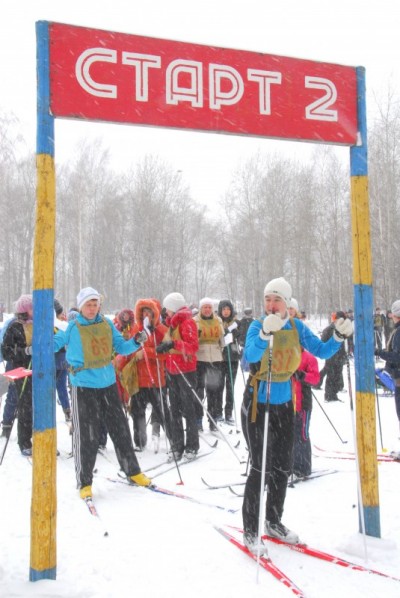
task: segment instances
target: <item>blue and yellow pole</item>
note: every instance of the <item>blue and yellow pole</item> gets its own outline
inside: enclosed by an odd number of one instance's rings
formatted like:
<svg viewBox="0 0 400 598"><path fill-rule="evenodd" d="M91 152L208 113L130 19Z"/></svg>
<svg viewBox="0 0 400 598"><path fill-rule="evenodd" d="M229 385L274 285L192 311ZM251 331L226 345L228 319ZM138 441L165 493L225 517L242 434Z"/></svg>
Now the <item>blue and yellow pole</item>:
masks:
<svg viewBox="0 0 400 598"><path fill-rule="evenodd" d="M33 307L33 352L32 359L33 381L33 472L31 514L31 528L30 581L56 578L56 453L57 448L55 418L55 363L53 350L54 342L54 303L55 206L54 123L54 118L50 115L49 104L50 83L49 78L49 26L47 22L36 22L37 52L38 101L37 108L37 183L34 252Z"/></svg>
<svg viewBox="0 0 400 598"><path fill-rule="evenodd" d="M358 116L359 145L351 147L350 152L353 261L354 306L355 316L355 361L356 383L356 430L360 472L362 500L366 534L380 538L380 517L376 444L375 385L374 355L372 270L368 184L366 107L365 94L365 69L359 66L357 74Z"/></svg>

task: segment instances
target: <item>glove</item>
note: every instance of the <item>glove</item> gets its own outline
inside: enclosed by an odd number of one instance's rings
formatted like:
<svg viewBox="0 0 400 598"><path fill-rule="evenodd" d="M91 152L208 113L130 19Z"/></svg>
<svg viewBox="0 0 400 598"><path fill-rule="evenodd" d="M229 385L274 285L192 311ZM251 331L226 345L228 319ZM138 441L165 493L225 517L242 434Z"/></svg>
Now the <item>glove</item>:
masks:
<svg viewBox="0 0 400 598"><path fill-rule="evenodd" d="M147 340L148 337L145 331L143 330L135 334L134 339L137 344L144 344Z"/></svg>
<svg viewBox="0 0 400 598"><path fill-rule="evenodd" d="M339 318L334 324L335 328L333 335L336 341L342 342L346 338L353 334L353 325L350 319Z"/></svg>
<svg viewBox="0 0 400 598"><path fill-rule="evenodd" d="M166 353L171 350L174 346L174 341L167 341L160 343L161 344L156 347L156 353Z"/></svg>
<svg viewBox="0 0 400 598"><path fill-rule="evenodd" d="M237 330L238 326L237 322L233 322L227 329L231 334L236 328Z"/></svg>
<svg viewBox="0 0 400 598"><path fill-rule="evenodd" d="M301 370L297 370L294 374L293 376L295 379L296 380L302 382L305 378L306 374L307 373Z"/></svg>
<svg viewBox="0 0 400 598"><path fill-rule="evenodd" d="M280 315L274 314L269 314L263 321L262 328L259 333L260 337L264 340L268 340L271 334L272 333L278 331L282 328L286 321L281 318Z"/></svg>
<svg viewBox="0 0 400 598"><path fill-rule="evenodd" d="M224 337L224 345L225 347L229 345L233 342L233 336L231 332L228 332Z"/></svg>
<svg viewBox="0 0 400 598"><path fill-rule="evenodd" d="M29 356L32 356L32 346L27 346L25 349L25 354Z"/></svg>

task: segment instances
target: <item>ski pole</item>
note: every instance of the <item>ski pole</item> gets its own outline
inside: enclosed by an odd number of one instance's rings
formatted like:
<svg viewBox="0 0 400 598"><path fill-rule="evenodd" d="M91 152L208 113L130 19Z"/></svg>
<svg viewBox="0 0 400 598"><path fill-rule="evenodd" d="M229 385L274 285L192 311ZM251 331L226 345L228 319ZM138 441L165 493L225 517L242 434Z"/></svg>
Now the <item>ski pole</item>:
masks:
<svg viewBox="0 0 400 598"><path fill-rule="evenodd" d="M350 402L351 417L352 425L354 448L357 473L357 484L359 508L359 519L361 524L361 528L363 536L365 557L366 562L368 562L368 556L366 538L365 517L362 499L361 477L356 434L355 423L355 417L353 401L351 376L350 369L350 363L348 351L348 340L347 337L344 341L345 345L345 350L347 370L348 380L348 386Z"/></svg>
<svg viewBox="0 0 400 598"><path fill-rule="evenodd" d="M226 436L218 426L214 419L209 412L204 406L203 403L191 384L179 367L175 361L175 366L178 371L192 392L196 399L201 405L205 410L210 420L214 425L216 429L221 436L221 437L226 443L235 457L239 462L241 464L245 462L243 460L242 462L235 452L233 448L227 439Z"/></svg>
<svg viewBox="0 0 400 598"><path fill-rule="evenodd" d="M259 583L259 577L261 549L261 537L263 533L263 513L264 505L265 483L265 475L267 452L268 429L269 421L269 413L270 399L272 375L272 365L273 343L273 336L272 333L269 340L268 363L268 374L267 379L266 400L264 420L263 449L261 471L260 493L259 500L258 532L257 553L257 563L256 582Z"/></svg>
<svg viewBox="0 0 400 598"><path fill-rule="evenodd" d="M339 438L342 443L342 444L346 444L348 442L347 440L343 440L333 423L324 409L320 403L318 399L315 394L311 391L314 399L317 403L321 409L328 420L330 424Z"/></svg>
<svg viewBox="0 0 400 598"><path fill-rule="evenodd" d="M387 450L383 445L383 437L381 419L380 412L380 408L378 390L377 383L375 377L375 391L377 407L378 420L380 436L381 446L382 452L387 452Z"/></svg>
<svg viewBox="0 0 400 598"><path fill-rule="evenodd" d="M24 381L22 385L21 391L18 397L17 406L14 413L10 428L10 432L7 438L1 455L0 462L0 466L2 465L9 441L13 427L17 415L18 409L18 405L23 394L25 389L28 377L29 376L25 376ZM30 369L31 365L31 361L30 361L27 369Z"/></svg>
<svg viewBox="0 0 400 598"><path fill-rule="evenodd" d="M237 417L235 401L234 390L234 384L232 368L231 357L230 349L230 345L228 343L227 347L228 362L229 376L231 388L233 406L234 416L237 434L241 431L238 428Z"/></svg>

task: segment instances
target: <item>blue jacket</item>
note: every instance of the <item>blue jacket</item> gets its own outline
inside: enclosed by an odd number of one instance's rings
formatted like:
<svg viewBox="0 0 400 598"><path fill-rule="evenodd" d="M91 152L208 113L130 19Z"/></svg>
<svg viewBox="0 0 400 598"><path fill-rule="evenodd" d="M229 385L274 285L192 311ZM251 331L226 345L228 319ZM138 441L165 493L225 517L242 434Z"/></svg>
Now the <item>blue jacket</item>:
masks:
<svg viewBox="0 0 400 598"><path fill-rule="evenodd" d="M328 359L337 352L343 343L335 340L333 336L326 342L321 341L302 321L295 318L294 322L298 332L300 345L315 356L324 359ZM262 321L258 320L254 320L251 324L247 333L244 354L247 361L254 364L260 361L264 353L268 347L268 341L261 339L259 333L262 328ZM292 400L292 396L291 379L286 382L271 382L270 404L282 404ZM266 403L266 381L259 381L257 400L260 403ZM291 330L291 325L289 319L282 329L285 330ZM249 391L253 392L251 386Z"/></svg>
<svg viewBox="0 0 400 598"><path fill-rule="evenodd" d="M102 321L103 317L98 314L94 320L88 320L81 313L75 320L71 321L65 331L58 331L54 338L54 351L58 352L62 347L67 346L66 357L68 364L76 369L84 366L84 359L81 338L76 322L83 326L88 326ZM75 386L93 388L105 388L117 382L114 368L111 362L107 365L96 369L83 369L73 374L69 373L71 384ZM133 339L125 340L108 317L103 319L111 326L113 348L118 354L127 355L136 351L141 348Z"/></svg>

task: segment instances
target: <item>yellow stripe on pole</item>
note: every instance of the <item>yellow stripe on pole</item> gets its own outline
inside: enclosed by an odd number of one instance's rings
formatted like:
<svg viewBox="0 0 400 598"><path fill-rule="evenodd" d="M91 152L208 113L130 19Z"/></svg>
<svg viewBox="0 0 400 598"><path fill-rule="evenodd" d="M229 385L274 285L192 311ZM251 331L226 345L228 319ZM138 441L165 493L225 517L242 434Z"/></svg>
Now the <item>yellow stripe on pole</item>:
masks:
<svg viewBox="0 0 400 598"><path fill-rule="evenodd" d="M351 209L353 229L352 241L353 243L353 280L354 284L372 285L372 267L370 229L370 219L368 193L368 176L353 176L351 179Z"/></svg>
<svg viewBox="0 0 400 598"><path fill-rule="evenodd" d="M42 571L54 568L56 564L56 521L57 501L56 486L54 482L56 469L56 430L52 428L41 432L35 432L33 438L33 457L35 464L33 471L32 502L31 507L31 570Z"/></svg>
<svg viewBox="0 0 400 598"><path fill-rule="evenodd" d="M55 169L54 160L49 154L39 154L37 157L37 193L34 253L34 273L33 290L49 289L53 288L54 278L54 258L55 236L55 209L56 205L55 178Z"/></svg>
<svg viewBox="0 0 400 598"><path fill-rule="evenodd" d="M360 471L362 482L363 504L369 507L374 507L379 506L378 473L376 453L376 430L375 407L375 395L371 393L356 392L356 399L357 443L360 459Z"/></svg>

